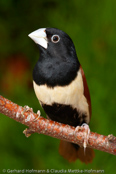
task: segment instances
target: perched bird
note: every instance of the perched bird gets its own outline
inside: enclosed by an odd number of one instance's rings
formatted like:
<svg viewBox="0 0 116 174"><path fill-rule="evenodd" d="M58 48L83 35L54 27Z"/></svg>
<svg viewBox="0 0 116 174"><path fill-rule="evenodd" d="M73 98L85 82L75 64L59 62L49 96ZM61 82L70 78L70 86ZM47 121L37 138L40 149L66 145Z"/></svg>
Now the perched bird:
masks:
<svg viewBox="0 0 116 174"><path fill-rule="evenodd" d="M45 111L49 119L76 127L79 126L84 126L88 129L87 125L89 124L91 116L91 103L89 91L83 69L82 68L78 59L74 45L70 37L64 32L58 29L54 28L41 28L29 34L29 37L37 44L39 49L40 55L39 59L36 64L33 71L33 82L35 93L41 105ZM61 140L59 150L60 154L66 159L70 162L72 162L79 158L83 162L87 163L92 162L94 155L93 149L86 148L85 155L84 152L84 148L80 147L75 144L67 142Z"/></svg>

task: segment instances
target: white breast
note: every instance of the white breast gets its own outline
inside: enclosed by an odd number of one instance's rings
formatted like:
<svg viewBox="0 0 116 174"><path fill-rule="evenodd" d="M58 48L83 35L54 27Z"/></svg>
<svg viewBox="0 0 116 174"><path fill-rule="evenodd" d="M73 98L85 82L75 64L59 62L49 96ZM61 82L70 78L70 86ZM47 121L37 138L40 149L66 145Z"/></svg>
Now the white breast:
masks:
<svg viewBox="0 0 116 174"><path fill-rule="evenodd" d="M70 105L75 109L76 108L80 113L82 112L86 113L87 117L87 123L89 123L89 110L87 101L84 95L83 82L81 72L79 71L77 76L69 85L61 87L60 86L56 86L53 88L47 87L47 85L42 85L38 86L33 80L34 89L37 97L39 101L45 104L52 105L53 103L57 103L61 104Z"/></svg>

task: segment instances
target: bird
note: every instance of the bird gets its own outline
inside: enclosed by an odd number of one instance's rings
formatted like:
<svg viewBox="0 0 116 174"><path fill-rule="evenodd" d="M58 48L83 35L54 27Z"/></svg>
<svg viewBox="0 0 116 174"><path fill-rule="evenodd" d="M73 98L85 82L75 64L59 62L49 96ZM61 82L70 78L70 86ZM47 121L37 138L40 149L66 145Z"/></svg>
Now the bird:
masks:
<svg viewBox="0 0 116 174"><path fill-rule="evenodd" d="M63 31L59 29L55 28L41 28L32 32L28 35L37 45L40 54L37 62L33 70L33 85L35 93L38 99L40 104L44 110L46 114L48 119L68 125L73 126L78 129L78 126L83 126L89 130L89 124L91 117L91 100L89 90L84 72L77 56L75 47L73 42L69 35ZM64 158L70 162L75 162L78 158L82 162L86 164L91 163L94 157L94 151L90 148L86 148L87 141L85 137L85 146L86 150L84 153L84 147L80 147L79 145L68 142L61 140L59 147L59 152Z"/></svg>

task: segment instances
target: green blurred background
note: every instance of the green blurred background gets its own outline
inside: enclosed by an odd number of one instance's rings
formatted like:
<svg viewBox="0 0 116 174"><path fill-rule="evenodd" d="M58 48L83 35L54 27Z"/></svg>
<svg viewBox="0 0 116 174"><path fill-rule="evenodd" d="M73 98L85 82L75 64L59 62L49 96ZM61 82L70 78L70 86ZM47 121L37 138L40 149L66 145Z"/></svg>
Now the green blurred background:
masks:
<svg viewBox="0 0 116 174"><path fill-rule="evenodd" d="M35 112L39 109L39 104L32 87L32 70L39 56L39 52L35 44L28 36L29 33L39 28L52 27L58 28L68 33L74 42L79 59L85 72L91 94L92 104L92 117L90 125L91 131L93 131L105 135L112 134L116 135L116 113L115 109L116 93L116 44L116 0L99 0L95 1L77 0L37 0L33 1L29 0L0 0L0 94L18 104L22 106L27 105L33 108ZM116 157L107 153L95 150L96 155L92 164L86 165L77 160L75 163L69 163L60 156L58 152L59 140L43 135L33 134L27 139L22 132L27 127L1 114L0 113L0 174L3 168L8 169L68 169L83 169L104 170L105 172L114 174L116 170ZM41 110L42 115L45 116L44 112Z"/></svg>

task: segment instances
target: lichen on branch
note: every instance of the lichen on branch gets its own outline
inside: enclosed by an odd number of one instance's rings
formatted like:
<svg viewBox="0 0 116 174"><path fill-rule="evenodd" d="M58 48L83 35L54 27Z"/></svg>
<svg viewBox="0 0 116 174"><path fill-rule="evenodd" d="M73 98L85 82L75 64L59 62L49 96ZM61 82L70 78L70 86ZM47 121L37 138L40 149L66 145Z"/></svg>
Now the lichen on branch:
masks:
<svg viewBox="0 0 116 174"><path fill-rule="evenodd" d="M46 119L39 115L40 114L35 114L32 109L33 108L23 107L18 105L5 98L2 96L0 96L0 113L1 113L29 127L28 129L24 130L24 134L28 137L33 133L45 134L46 135L70 142L83 146L84 137L84 133L85 131L84 127L79 127L81 128L77 130L79 131L75 131L75 127L70 126ZM106 152L111 154L116 155L116 136L115 138L112 134L107 136L102 135L92 132L90 132L90 134L87 146L88 147Z"/></svg>

